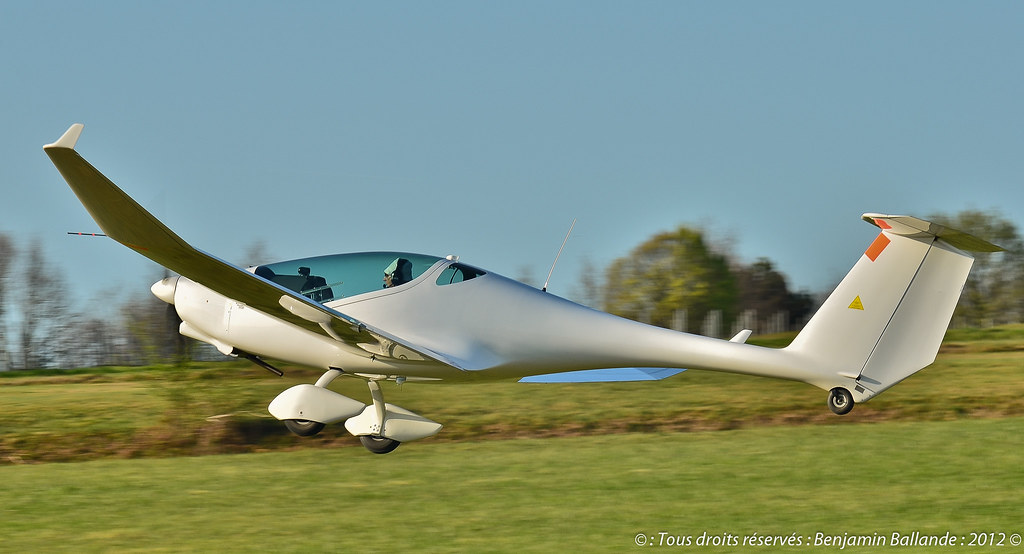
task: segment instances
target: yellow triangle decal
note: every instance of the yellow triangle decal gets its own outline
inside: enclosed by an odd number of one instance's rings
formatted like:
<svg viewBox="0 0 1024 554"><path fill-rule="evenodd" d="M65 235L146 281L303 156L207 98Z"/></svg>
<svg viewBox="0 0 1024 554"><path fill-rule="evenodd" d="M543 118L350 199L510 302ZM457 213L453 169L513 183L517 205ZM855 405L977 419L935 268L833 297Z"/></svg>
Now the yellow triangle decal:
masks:
<svg viewBox="0 0 1024 554"><path fill-rule="evenodd" d="M864 310L864 307L859 295L858 295L849 306L849 309Z"/></svg>

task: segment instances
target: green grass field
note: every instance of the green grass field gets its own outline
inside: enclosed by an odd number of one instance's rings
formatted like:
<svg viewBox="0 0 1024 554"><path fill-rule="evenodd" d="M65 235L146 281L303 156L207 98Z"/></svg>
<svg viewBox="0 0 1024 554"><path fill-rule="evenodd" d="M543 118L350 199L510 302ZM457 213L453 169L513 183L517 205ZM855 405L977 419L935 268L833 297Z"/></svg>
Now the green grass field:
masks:
<svg viewBox="0 0 1024 554"><path fill-rule="evenodd" d="M1024 325L991 330L950 332L937 363L843 417L832 415L824 405L825 392L797 383L693 371L656 383L532 385L514 383L388 386L386 399L446 424L439 436L405 445L387 456L370 455L338 425L311 440L292 437L264 411L269 399L292 384L314 380L317 374L293 370L282 380L241 363L211 364L187 368L127 368L0 375L0 550L5 551L454 551L619 551L657 548L659 542L714 537L787 536L804 544L783 550L837 552L838 546L812 546L817 533L891 538L892 533L952 534L969 542L973 533L1004 533L1005 550L1013 533L1024 534L1024 448ZM361 400L369 396L362 382L339 380L332 388ZM714 552L779 548L691 545L686 549ZM986 547L924 548L928 551L992 551ZM847 551L893 551L891 545Z"/></svg>
<svg viewBox="0 0 1024 554"><path fill-rule="evenodd" d="M384 384L386 400L420 413L446 425L438 436L416 444L502 438L599 435L612 433L717 430L798 424L842 424L879 421L953 420L958 418L1024 416L1024 326L951 332L936 363L844 417L834 416L824 406L826 392L798 383L693 370L660 382L589 384L545 384L491 383L458 385ZM359 445L341 426L331 426L315 439L296 439L265 411L270 400L289 385L316 380L317 373L291 369L284 380L242 361L177 368L112 368L71 372L0 373L0 464L247 452ZM331 387L340 393L369 402L369 393L361 380L338 379ZM782 344L791 337L767 340Z"/></svg>
<svg viewBox="0 0 1024 554"><path fill-rule="evenodd" d="M714 432L623 434L601 436L422 444L377 457L353 448L233 455L0 467L0 533L5 551L487 551L524 552L641 550L635 544L637 533L657 544L663 532L673 537L777 535L798 536L805 545L792 551L837 551L834 547L809 548L817 533L871 535L952 533L970 540L970 532L1023 533L1024 418L779 427ZM720 552L777 548L696 547L691 550ZM891 547L849 549L856 552L889 552Z"/></svg>

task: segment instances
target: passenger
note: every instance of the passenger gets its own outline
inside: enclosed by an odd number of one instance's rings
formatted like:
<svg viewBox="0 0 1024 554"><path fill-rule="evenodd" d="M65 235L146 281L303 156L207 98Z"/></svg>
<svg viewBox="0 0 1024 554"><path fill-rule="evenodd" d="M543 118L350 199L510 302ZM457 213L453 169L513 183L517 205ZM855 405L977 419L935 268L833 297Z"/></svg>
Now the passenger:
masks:
<svg viewBox="0 0 1024 554"><path fill-rule="evenodd" d="M411 281L412 277L412 265L410 261L404 258L397 258L384 269L383 288L389 288L396 287Z"/></svg>

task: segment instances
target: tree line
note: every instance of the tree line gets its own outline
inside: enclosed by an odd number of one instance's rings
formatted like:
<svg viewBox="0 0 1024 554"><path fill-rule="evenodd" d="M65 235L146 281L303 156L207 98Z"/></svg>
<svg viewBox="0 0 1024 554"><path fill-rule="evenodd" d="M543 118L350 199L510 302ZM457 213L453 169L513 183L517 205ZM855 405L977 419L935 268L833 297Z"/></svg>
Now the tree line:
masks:
<svg viewBox="0 0 1024 554"><path fill-rule="evenodd" d="M584 297L601 301L590 304L614 314L659 326L719 337L748 327L758 333L796 330L802 327L832 289L818 293L791 290L785 277L767 257L748 264L738 260L726 246L715 245L699 229L683 225L672 231L659 233L638 246L627 255L613 261L606 270L602 284L589 283ZM1005 252L975 254L976 260L953 317L952 326L981 327L1020 322L1024 319L1024 247L1015 224L998 214L975 210L965 210L954 214L932 214L928 219L975 235L1003 247Z"/></svg>
<svg viewBox="0 0 1024 554"><path fill-rule="evenodd" d="M69 294L61 272L53 270L53 265L45 259L43 247L37 239L20 247L10 235L0 233L0 371L28 369L89 367L105 365L140 365L170 361L180 349L177 334L177 321L167 313L168 306L151 295L145 287L114 305L104 301L103 309L87 309L68 302ZM30 282L12 279L13 274L34 276Z"/></svg>
<svg viewBox="0 0 1024 554"><path fill-rule="evenodd" d="M762 257L749 264L740 263L725 247L711 244L701 230L683 225L672 231L659 233L638 246L626 256L614 260L606 270L602 298L604 311L643 322L682 331L720 337L725 332L736 333L741 326L760 333L770 329L778 332L801 326L808 319L818 302L811 292L791 290L786 279L770 259Z"/></svg>
<svg viewBox="0 0 1024 554"><path fill-rule="evenodd" d="M744 327L764 333L799 329L828 294L791 290L784 274L766 257L745 264L732 254L728 245L709 240L700 229L683 225L672 231L658 233L600 271L588 263L574 296L582 303L638 321L689 332L721 337ZM90 367L104 365L136 365L173 362L184 357L220 357L178 334L176 313L142 287L119 304L102 310L89 310L67 304L68 293L60 272L52 271L38 239L20 247L10 235L0 233L0 370ZM979 253L954 315L953 326L983 327L1024 321L1024 244L1014 223L997 214L967 209L955 214L935 214L928 218L974 234L1007 249L999 253ZM11 279L16 266L19 274L34 275L31 284ZM252 253L263 251L259 244Z"/></svg>

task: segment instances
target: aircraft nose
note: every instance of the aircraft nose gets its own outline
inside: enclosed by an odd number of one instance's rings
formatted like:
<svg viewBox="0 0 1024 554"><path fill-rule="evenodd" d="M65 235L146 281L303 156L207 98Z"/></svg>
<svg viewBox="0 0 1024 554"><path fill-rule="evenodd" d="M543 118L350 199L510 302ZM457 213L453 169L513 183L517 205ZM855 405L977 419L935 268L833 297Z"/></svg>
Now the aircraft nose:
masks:
<svg viewBox="0 0 1024 554"><path fill-rule="evenodd" d="M179 276L174 276L172 277L167 277L155 283L151 287L151 291L157 298L169 304L174 304L174 295Z"/></svg>

